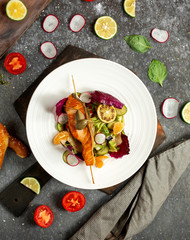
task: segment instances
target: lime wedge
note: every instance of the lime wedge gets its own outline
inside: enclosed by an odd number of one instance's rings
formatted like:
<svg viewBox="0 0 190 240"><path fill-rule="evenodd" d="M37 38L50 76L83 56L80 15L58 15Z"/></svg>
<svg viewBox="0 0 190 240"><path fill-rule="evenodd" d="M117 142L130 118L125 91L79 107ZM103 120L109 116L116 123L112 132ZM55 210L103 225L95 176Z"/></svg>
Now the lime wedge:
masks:
<svg viewBox="0 0 190 240"><path fill-rule="evenodd" d="M190 124L190 102L189 102L185 104L181 112L181 115L183 119L186 123Z"/></svg>
<svg viewBox="0 0 190 240"><path fill-rule="evenodd" d="M41 193L40 192L40 184L37 179L36 179L32 177L25 177L21 182L19 182L25 186L30 189L37 194Z"/></svg>
<svg viewBox="0 0 190 240"><path fill-rule="evenodd" d="M127 14L132 17L135 17L135 1L137 0L125 0L124 3L124 9Z"/></svg>
<svg viewBox="0 0 190 240"><path fill-rule="evenodd" d="M113 38L117 32L117 24L115 20L112 17L108 16L101 16L103 17L99 17L96 21L94 27L95 32L97 35L98 36L103 39L106 40Z"/></svg>
<svg viewBox="0 0 190 240"><path fill-rule="evenodd" d="M27 13L27 9L23 2L19 0L11 0L7 3L6 8L6 13L9 18L13 20L18 21L22 20L26 17Z"/></svg>

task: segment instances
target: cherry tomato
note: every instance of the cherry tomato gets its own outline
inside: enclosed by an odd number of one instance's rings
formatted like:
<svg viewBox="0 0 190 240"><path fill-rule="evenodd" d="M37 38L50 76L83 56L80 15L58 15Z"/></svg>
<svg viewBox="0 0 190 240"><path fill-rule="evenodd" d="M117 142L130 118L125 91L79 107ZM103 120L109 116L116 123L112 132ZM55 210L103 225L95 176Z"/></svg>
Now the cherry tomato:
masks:
<svg viewBox="0 0 190 240"><path fill-rule="evenodd" d="M34 213L34 220L36 223L38 225L43 228L48 228L53 222L54 216L52 210L46 205L41 205L37 207Z"/></svg>
<svg viewBox="0 0 190 240"><path fill-rule="evenodd" d="M5 59L5 64L4 62L5 67L9 73L10 72L12 74L16 75L20 74L25 71L26 67L26 61L23 55L19 53L15 52L8 54L6 58Z"/></svg>
<svg viewBox="0 0 190 240"><path fill-rule="evenodd" d="M70 191L72 192L69 192L64 196L62 200L62 204L65 209L66 210L70 212L75 212L80 210L84 207L85 203L85 198L83 194L79 192L75 191Z"/></svg>

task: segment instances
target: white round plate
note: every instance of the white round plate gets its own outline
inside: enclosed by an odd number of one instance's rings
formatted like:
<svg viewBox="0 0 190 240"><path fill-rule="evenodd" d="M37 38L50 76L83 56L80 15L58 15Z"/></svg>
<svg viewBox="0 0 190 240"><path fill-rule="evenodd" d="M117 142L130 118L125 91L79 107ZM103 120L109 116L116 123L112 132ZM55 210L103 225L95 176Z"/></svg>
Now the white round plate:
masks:
<svg viewBox="0 0 190 240"><path fill-rule="evenodd" d="M44 78L35 91L30 101L27 113L26 124L27 137L32 151L38 162L51 176L65 184L78 188L89 189L97 189L106 188L117 184L131 177L145 162L151 151L155 140L157 129L157 119L155 107L151 96L144 84L136 75L126 68L114 62L107 60L91 58L72 61L57 68ZM125 115L125 133L128 135L130 147L130 154L118 159L111 159L100 169L94 166L92 168L95 184L92 183L90 168L86 166L84 162L80 162L76 167L69 166L62 160L63 150L62 146L57 146L52 143L53 138L57 132L56 128L55 109L56 103L63 98L68 97L74 90L71 78L72 74L74 76L76 88L78 92L99 90L110 94L117 98L127 106L128 111Z"/></svg>

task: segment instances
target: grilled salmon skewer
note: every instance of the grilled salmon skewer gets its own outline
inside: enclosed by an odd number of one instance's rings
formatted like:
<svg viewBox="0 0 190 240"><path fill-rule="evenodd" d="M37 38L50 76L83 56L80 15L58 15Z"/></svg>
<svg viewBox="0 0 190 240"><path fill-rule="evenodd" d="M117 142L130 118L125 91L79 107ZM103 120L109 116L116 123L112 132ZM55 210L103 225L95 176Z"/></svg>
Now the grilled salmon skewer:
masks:
<svg viewBox="0 0 190 240"><path fill-rule="evenodd" d="M88 116L86 116L85 108L84 108L83 104L80 100L76 98L72 95L71 94L68 98L68 99L66 102L66 106L65 110L67 114L68 118L68 123L70 131L74 138L81 142L82 146L82 155L85 162L87 166L91 166L95 164L95 159L93 151L93 140L91 132L88 125L84 128L80 130L76 129L76 121L77 123L76 114L77 110L81 111L84 115L87 120L88 118Z"/></svg>

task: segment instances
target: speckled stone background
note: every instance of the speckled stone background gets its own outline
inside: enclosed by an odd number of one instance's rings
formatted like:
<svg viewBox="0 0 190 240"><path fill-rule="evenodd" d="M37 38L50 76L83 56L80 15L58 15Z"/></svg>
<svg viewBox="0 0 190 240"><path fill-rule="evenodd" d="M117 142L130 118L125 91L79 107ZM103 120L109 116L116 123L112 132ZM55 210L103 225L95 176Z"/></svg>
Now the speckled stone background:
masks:
<svg viewBox="0 0 190 240"><path fill-rule="evenodd" d="M189 49L190 27L190 2L186 0L176 0L160 1L152 0L136 1L136 18L131 18L123 11L123 0L94 0L94 2L85 2L81 0L53 0L38 18L8 52L21 52L27 59L27 70L19 76L14 76L5 71L3 65L4 59L0 60L0 73L4 74L4 79L10 82L9 86L0 86L0 122L6 125L9 132L23 140L27 145L27 138L25 129L12 104L46 68L53 60L46 59L40 52L40 44L45 41L52 41L56 46L59 54L69 44L79 47L134 70L149 90L153 98L159 120L163 127L167 137L164 142L155 152L160 152L177 141L190 136L190 126L181 119L180 112L183 105L190 100L190 77L189 73L190 53ZM25 213L17 219L0 204L0 239L6 240L19 239L40 239L64 240L69 238L98 208L112 197L98 190L93 191L81 190L86 198L86 204L84 209L76 213L68 213L62 209L61 200L65 193L74 189L55 180L51 179L43 188L39 196L34 199ZM190 166L189 166L161 208L152 224L133 239L158 240L162 239L173 240L185 240L190 239ZM6 154L0 175L0 191L36 161L32 154L26 159L22 159L17 156L9 149ZM102 40L95 35L93 28L95 20L102 15L108 15L114 18L118 24L118 31L115 37L108 41ZM41 229L33 222L33 214L36 207L41 204L48 204L52 209L56 218L49 229ZM163 62L167 68L168 75L162 87L150 81L147 75L148 66L153 58L157 59ZM143 54L134 53L124 41L123 37L131 34L141 34L147 37L154 48ZM165 119L160 110L163 100L170 96L177 98L180 102L177 117L171 120ZM49 34L43 31L42 26L43 19L50 13L56 15L60 21L59 26L55 32ZM69 22L72 16L77 13L82 14L86 20L86 24L80 33L73 33L69 28ZM168 30L170 37L166 43L158 43L150 37L150 30L155 27Z"/></svg>

